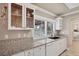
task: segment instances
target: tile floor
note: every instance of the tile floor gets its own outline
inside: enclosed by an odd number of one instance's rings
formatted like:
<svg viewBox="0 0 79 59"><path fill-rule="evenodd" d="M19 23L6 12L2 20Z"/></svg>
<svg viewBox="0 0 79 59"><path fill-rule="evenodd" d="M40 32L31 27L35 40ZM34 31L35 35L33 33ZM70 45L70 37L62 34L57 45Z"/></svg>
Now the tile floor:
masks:
<svg viewBox="0 0 79 59"><path fill-rule="evenodd" d="M66 51L60 56L79 56L79 40L74 40L70 48L68 48L70 49Z"/></svg>

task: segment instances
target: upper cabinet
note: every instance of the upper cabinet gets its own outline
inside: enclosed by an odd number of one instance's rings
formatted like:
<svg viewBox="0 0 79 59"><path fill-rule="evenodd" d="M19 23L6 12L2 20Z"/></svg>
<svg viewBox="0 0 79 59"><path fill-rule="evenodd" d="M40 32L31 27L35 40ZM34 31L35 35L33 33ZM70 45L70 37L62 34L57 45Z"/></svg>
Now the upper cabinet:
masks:
<svg viewBox="0 0 79 59"><path fill-rule="evenodd" d="M20 3L17 4L13 3L9 3L8 6L8 29L11 30L23 30L30 29L34 27L34 23L33 25L34 21L34 10L31 8L28 7L31 5L25 4L18 4Z"/></svg>
<svg viewBox="0 0 79 59"><path fill-rule="evenodd" d="M12 2L11 7L11 26L13 27L17 27L15 28L19 27L17 28L22 28L22 6L21 5L13 4Z"/></svg>
<svg viewBox="0 0 79 59"><path fill-rule="evenodd" d="M58 18L56 18L55 23L56 28L54 29L58 30L61 30L62 28L62 20L64 20L60 17Z"/></svg>
<svg viewBox="0 0 79 59"><path fill-rule="evenodd" d="M34 28L34 10L31 6L33 5L28 5L30 4L26 5L25 6L25 19L26 23L25 27L28 28Z"/></svg>

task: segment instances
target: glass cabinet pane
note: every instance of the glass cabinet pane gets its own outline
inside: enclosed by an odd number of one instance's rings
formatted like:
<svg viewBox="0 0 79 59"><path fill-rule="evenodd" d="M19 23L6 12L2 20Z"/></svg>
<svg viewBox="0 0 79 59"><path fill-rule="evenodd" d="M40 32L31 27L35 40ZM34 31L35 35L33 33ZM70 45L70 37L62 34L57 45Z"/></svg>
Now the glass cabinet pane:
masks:
<svg viewBox="0 0 79 59"><path fill-rule="evenodd" d="M17 4L12 3L11 6L11 27L12 27L19 28L17 27L21 28L22 26L22 6Z"/></svg>
<svg viewBox="0 0 79 59"><path fill-rule="evenodd" d="M47 36L51 36L53 33L53 24L49 22L47 22Z"/></svg>
<svg viewBox="0 0 79 59"><path fill-rule="evenodd" d="M45 22L44 21L36 20L35 21L35 27L34 32L34 36L38 38L42 38L45 37Z"/></svg>
<svg viewBox="0 0 79 59"><path fill-rule="evenodd" d="M29 28L33 28L34 26L33 22L34 24L34 13L33 15L34 11L35 10L28 8L26 8L26 27Z"/></svg>

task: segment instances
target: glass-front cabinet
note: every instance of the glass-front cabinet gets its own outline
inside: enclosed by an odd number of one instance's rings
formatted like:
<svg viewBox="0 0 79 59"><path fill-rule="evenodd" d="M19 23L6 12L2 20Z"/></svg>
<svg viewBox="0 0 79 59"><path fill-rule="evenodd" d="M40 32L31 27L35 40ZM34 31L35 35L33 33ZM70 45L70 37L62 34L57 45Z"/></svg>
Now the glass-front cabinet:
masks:
<svg viewBox="0 0 79 59"><path fill-rule="evenodd" d="M22 29L23 25L22 26L23 22L23 8L24 8L22 4L9 3L8 6L8 29L11 30L18 29Z"/></svg>
<svg viewBox="0 0 79 59"><path fill-rule="evenodd" d="M55 22L56 26L56 30L62 30L62 24L63 18L59 17L57 18L56 18Z"/></svg>
<svg viewBox="0 0 79 59"><path fill-rule="evenodd" d="M31 7L30 6L28 3L28 8L26 5L25 8L26 6L25 11L26 15L25 16L26 25L24 26L27 28L34 28L34 9Z"/></svg>
<svg viewBox="0 0 79 59"><path fill-rule="evenodd" d="M34 9L30 8L31 7L30 4L28 5L28 4L21 4L21 3L10 3L8 4L8 28L9 30L25 30L25 29L29 28L29 29L34 27ZM29 7L30 6L30 7Z"/></svg>
<svg viewBox="0 0 79 59"><path fill-rule="evenodd" d="M23 6L19 5L12 3L11 6L11 26L14 27L18 28L22 28L22 7Z"/></svg>

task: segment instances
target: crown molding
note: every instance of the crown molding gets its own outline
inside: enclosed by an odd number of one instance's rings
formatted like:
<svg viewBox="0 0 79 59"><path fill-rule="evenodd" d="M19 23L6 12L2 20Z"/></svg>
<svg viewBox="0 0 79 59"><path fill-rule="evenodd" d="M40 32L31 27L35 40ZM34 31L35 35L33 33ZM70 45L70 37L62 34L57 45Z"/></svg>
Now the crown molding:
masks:
<svg viewBox="0 0 79 59"><path fill-rule="evenodd" d="M39 10L48 14L52 16L56 17L57 15L46 10L38 6L31 4L29 5L33 5L31 6L37 10Z"/></svg>
<svg viewBox="0 0 79 59"><path fill-rule="evenodd" d="M79 10L75 10L77 11L74 11L61 15L63 17L71 15L78 13L79 13Z"/></svg>

